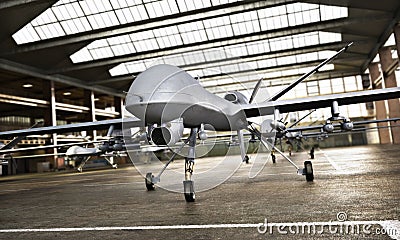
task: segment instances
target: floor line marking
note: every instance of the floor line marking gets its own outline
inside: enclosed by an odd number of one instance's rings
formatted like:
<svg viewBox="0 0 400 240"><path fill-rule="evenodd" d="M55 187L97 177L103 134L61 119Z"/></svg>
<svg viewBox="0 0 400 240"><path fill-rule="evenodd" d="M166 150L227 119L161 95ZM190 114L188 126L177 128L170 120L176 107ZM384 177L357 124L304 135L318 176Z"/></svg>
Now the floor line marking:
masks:
<svg viewBox="0 0 400 240"><path fill-rule="evenodd" d="M337 164L328 156L327 155L322 149L318 148L318 149L325 157L328 161L335 169L335 170L340 171L342 171L341 167Z"/></svg>
<svg viewBox="0 0 400 240"><path fill-rule="evenodd" d="M215 229L238 228L257 228L263 225L265 223L249 224L244 223L242 224L217 224L195 225L164 225L142 226L100 227L92 227L70 228L47 228L15 229L0 229L0 233L15 233L38 232L71 232L94 231L115 231L138 230L166 230L189 229ZM322 226L329 226L352 225L379 225L386 229L390 227L394 227L398 229L399 220L385 220L383 221L346 221L342 222L338 221L320 222L301 222L279 223L273 223L268 222L268 227L273 227L286 226L284 227L293 226L311 225Z"/></svg>
<svg viewBox="0 0 400 240"><path fill-rule="evenodd" d="M208 225L176 225L142 226L120 227L93 227L71 228L49 228L27 229L0 229L0 233L9 233L30 232L58 232L93 231L109 231L132 230L165 230L188 229L202 229L225 228L255 228L261 224L210 224Z"/></svg>

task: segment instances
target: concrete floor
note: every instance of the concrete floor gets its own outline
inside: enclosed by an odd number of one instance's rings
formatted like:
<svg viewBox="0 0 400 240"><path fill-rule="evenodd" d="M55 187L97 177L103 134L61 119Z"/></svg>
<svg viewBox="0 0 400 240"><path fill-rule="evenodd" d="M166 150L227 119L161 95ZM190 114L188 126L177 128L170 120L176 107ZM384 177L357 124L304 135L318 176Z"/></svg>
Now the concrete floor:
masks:
<svg viewBox="0 0 400 240"><path fill-rule="evenodd" d="M20 175L0 178L0 239L250 239L396 239L400 239L400 147L393 145L374 145L357 147L316 150L316 158L313 162L316 180L312 183L305 182L305 177L296 175L296 170L278 155L276 165L269 162L259 176L253 179L247 178L249 166L244 165L225 183L213 189L197 194L195 203L186 203L182 194L173 193L161 189L151 192L146 191L143 179L132 166L116 169L109 169L79 173L52 173ZM270 227L274 223L282 223L281 231L287 231L289 223L305 222L317 224L317 230L322 230L321 226L337 219L347 215L345 223L357 224L362 227L368 224L370 233L346 234L332 228L333 233L325 226L323 234L303 234L299 232L283 234L278 232L278 228ZM309 156L304 152L294 153L293 159L300 166ZM260 234L257 228L266 218L269 224L267 233ZM375 230L391 231L392 235L377 235ZM213 159L203 159L205 163ZM150 225L154 229L146 229ZM168 227L162 230L160 226ZM224 224L237 224L229 226ZM273 234L268 233L273 229Z"/></svg>

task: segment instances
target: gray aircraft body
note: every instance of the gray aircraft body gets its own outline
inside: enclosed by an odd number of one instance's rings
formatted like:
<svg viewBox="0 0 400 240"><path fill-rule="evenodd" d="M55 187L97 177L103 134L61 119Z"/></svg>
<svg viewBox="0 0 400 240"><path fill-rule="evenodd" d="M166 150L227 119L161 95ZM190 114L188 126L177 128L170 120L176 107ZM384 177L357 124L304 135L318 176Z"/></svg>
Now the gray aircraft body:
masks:
<svg viewBox="0 0 400 240"><path fill-rule="evenodd" d="M171 65L164 64L151 67L139 75L132 84L126 98L126 109L131 113L140 119L144 120L146 124L158 123L159 124L169 122L181 117L183 120L183 126L189 128L198 127L202 124L208 124L214 127L218 131L222 131L246 129L248 125L246 116L241 106L233 103L211 93L203 88L198 81L182 69Z"/></svg>

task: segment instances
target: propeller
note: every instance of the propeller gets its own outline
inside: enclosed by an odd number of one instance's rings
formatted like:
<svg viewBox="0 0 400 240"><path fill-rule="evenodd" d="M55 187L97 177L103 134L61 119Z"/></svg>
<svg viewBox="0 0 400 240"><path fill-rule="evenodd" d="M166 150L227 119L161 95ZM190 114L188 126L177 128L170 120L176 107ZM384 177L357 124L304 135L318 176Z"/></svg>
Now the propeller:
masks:
<svg viewBox="0 0 400 240"><path fill-rule="evenodd" d="M257 96L258 91L261 86L262 80L263 82L263 78L261 78L256 84L254 88L250 98L249 103L251 103L254 101L256 94Z"/></svg>

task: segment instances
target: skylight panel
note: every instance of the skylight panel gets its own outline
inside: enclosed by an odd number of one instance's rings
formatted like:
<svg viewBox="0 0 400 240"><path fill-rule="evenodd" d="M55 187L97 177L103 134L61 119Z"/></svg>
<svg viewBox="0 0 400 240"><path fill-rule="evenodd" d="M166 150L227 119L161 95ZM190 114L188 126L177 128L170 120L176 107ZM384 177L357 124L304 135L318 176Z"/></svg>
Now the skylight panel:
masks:
<svg viewBox="0 0 400 240"><path fill-rule="evenodd" d="M305 62L314 60L318 59L318 54L317 52L313 52L313 53L300 54L296 56L295 57L297 63Z"/></svg>
<svg viewBox="0 0 400 240"><path fill-rule="evenodd" d="M203 52L205 57L207 61L213 61L227 58L230 57L226 55L226 53L222 47L218 48L216 48L208 50L204 50Z"/></svg>
<svg viewBox="0 0 400 240"><path fill-rule="evenodd" d="M128 34L124 36L111 38L108 39L108 43L109 43L113 53L117 56L122 55L129 53L134 53L137 51L136 50Z"/></svg>
<svg viewBox="0 0 400 240"><path fill-rule="evenodd" d="M122 63L113 68L109 71L112 76L122 75L132 73L141 72L145 70L155 63L153 59L149 60L143 60L127 63ZM160 63L159 61L158 64Z"/></svg>
<svg viewBox="0 0 400 240"><path fill-rule="evenodd" d="M194 1L183 1L187 4L185 4L187 11L194 10L195 10L195 8Z"/></svg>
<svg viewBox="0 0 400 240"><path fill-rule="evenodd" d="M317 16L320 16L319 5L315 4L295 3L297 4L293 4L293 12L288 9L288 16L289 26L294 26L304 24L311 23L311 15ZM317 21L319 21L319 17L318 17ZM290 6L289 4L288 7Z"/></svg>
<svg viewBox="0 0 400 240"><path fill-rule="evenodd" d="M51 37L55 37L62 36L63 34L63 30L60 25L56 24L50 24L46 25L48 28L49 33L51 33Z"/></svg>
<svg viewBox="0 0 400 240"><path fill-rule="evenodd" d="M126 64L120 64L116 66L109 70L110 74L113 76L129 74L129 72L127 68L126 69Z"/></svg>
<svg viewBox="0 0 400 240"><path fill-rule="evenodd" d="M257 66L255 62L240 62L242 63L238 63L239 71L243 71L254 70Z"/></svg>
<svg viewBox="0 0 400 240"><path fill-rule="evenodd" d="M281 57L277 58L277 64L280 65L287 65L296 63L296 56L284 56L286 57Z"/></svg>
<svg viewBox="0 0 400 240"><path fill-rule="evenodd" d="M184 59L186 64L192 64L196 63L205 62L206 60L205 56L203 52L204 51L196 51L192 52L183 54L182 55Z"/></svg>
<svg viewBox="0 0 400 240"><path fill-rule="evenodd" d="M212 7L210 0L192 1L176 0L152 0L148 1L136 0L61 0L35 18L12 36L17 44L22 44L82 32L139 21L151 18L162 17L187 11L210 7ZM57 33L51 34L44 33L44 28L57 29ZM224 3L215 3L213 6L218 5ZM204 35L200 34L201 39L204 39ZM53 26L43 27L49 24ZM37 31L41 31L40 35Z"/></svg>
<svg viewBox="0 0 400 240"><path fill-rule="evenodd" d="M224 4L235 2L242 1L240 0L211 0L212 5L214 6Z"/></svg>
<svg viewBox="0 0 400 240"><path fill-rule="evenodd" d="M244 56L248 55L247 49L245 44L239 44L235 45L224 47L225 51L226 51L234 56L241 57L239 56Z"/></svg>
<svg viewBox="0 0 400 240"><path fill-rule="evenodd" d="M97 9L96 4L92 2L94 1L92 0L87 0L89 1L84 1L80 3L80 5L82 8L85 14L88 15L94 14L98 12Z"/></svg>
<svg viewBox="0 0 400 240"><path fill-rule="evenodd" d="M181 66L186 64L185 59L182 54L174 54L176 55L168 56L163 59L165 63L177 66Z"/></svg>
<svg viewBox="0 0 400 240"><path fill-rule="evenodd" d="M210 7L211 7L211 3L210 0L200 0L196 1L193 1L197 9L201 8Z"/></svg>
<svg viewBox="0 0 400 240"><path fill-rule="evenodd" d="M147 10L150 18L152 18L159 17L164 15L162 7L160 3L161 2L155 1L153 2L152 2L145 4ZM169 10L169 7L168 8Z"/></svg>
<svg viewBox="0 0 400 240"><path fill-rule="evenodd" d="M148 19L150 17L147 14L147 12L143 5L139 5L135 7L131 7L130 10L132 11L132 15L134 16L135 21L144 20L144 19Z"/></svg>
<svg viewBox="0 0 400 240"><path fill-rule="evenodd" d="M248 53L254 55L252 54L257 54L269 52L270 50L269 45L269 41L267 40L264 40L260 41L249 43L246 44L247 50Z"/></svg>
<svg viewBox="0 0 400 240"><path fill-rule="evenodd" d="M348 8L346 7L342 7L325 5L321 5L320 7L321 15L321 19L322 21L340 18L343 18L348 17Z"/></svg>
<svg viewBox="0 0 400 240"><path fill-rule="evenodd" d="M172 26L170 27L162 28L153 30L154 34L154 35L160 47L163 48L169 47L177 45L181 45L183 44L179 34L178 28L176 26Z"/></svg>
<svg viewBox="0 0 400 240"><path fill-rule="evenodd" d="M346 7L341 7L321 5L316 4L302 3L293 3L288 5L269 8L257 10L260 20L261 30L265 31L267 30L276 29L310 23L321 21L346 17L348 16L347 9Z"/></svg>
<svg viewBox="0 0 400 240"><path fill-rule="evenodd" d="M249 12L242 13L231 15L230 17L230 21L231 21L234 34L237 35L246 34L255 32L260 31L259 22L256 11L251 11Z"/></svg>
<svg viewBox="0 0 400 240"><path fill-rule="evenodd" d="M206 63L208 61L221 61L228 58L261 54L273 51L277 51L320 44L320 40L332 42L341 41L341 34L328 32L311 32L309 33L299 34L286 37L282 37L248 43L243 43L207 50L202 50L179 54L174 54L163 59L183 58L183 60L172 61L170 64L181 66ZM247 62L247 64L254 64L254 68L263 68L277 66L277 58L272 58L267 60L257 60L254 62ZM297 62L311 61L319 59L326 59L332 55L332 51L321 51L318 56L311 59L304 56L298 56ZM164 29L161 31L154 30L155 37L159 42L159 37L169 33L180 32L175 26L168 30ZM131 44L131 40L129 37L125 37L123 42L119 37L115 37L115 40L110 39L108 40L109 44L117 46L122 43ZM113 49L114 54L117 54L117 50Z"/></svg>
<svg viewBox="0 0 400 240"><path fill-rule="evenodd" d="M277 51L285 49L289 49L293 48L293 44L292 37L282 37L284 38L280 38L273 40L270 41L270 45L271 51Z"/></svg>
<svg viewBox="0 0 400 240"><path fill-rule="evenodd" d="M89 61L93 60L93 58L90 53L88 48L84 48L79 51L71 55L70 57L72 61L73 62L75 63Z"/></svg>
<svg viewBox="0 0 400 240"><path fill-rule="evenodd" d="M197 69L193 70L187 71L188 74L195 78L198 77L203 76L204 74L203 70L199 69Z"/></svg>
<svg viewBox="0 0 400 240"><path fill-rule="evenodd" d="M100 47L102 48L97 48L93 49L90 51L92 55L95 59L101 59L113 56L113 53L110 48L106 47Z"/></svg>
<svg viewBox="0 0 400 240"><path fill-rule="evenodd" d="M393 33L392 33L387 40L384 45L385 46L392 46L396 45L396 43L395 38Z"/></svg>
<svg viewBox="0 0 400 240"><path fill-rule="evenodd" d="M113 52L115 56L118 56L126 54L128 52L134 53L135 51L134 47L132 43L125 43L127 44L116 45L111 47Z"/></svg>
<svg viewBox="0 0 400 240"><path fill-rule="evenodd" d="M231 76L228 78L224 77L220 78L214 78L210 80L204 80L201 82L203 86L210 90L210 89L214 89L215 91L222 92L241 89L244 87L249 86L253 89L255 81L259 79L261 75L265 80L273 78L278 78L299 75L306 73L312 70L312 67L305 67L301 68L291 69L280 71L276 71L258 72L254 74L250 73L236 76ZM327 64L325 69L321 69L321 71L328 71L334 69L333 64ZM299 84L299 90L303 89ZM221 85L226 85L224 86L221 89Z"/></svg>
<svg viewBox="0 0 400 240"><path fill-rule="evenodd" d="M334 42L338 41L342 41L342 35L340 33L324 32L319 32L319 41L321 44L326 43Z"/></svg>
<svg viewBox="0 0 400 240"><path fill-rule="evenodd" d="M186 44L203 41L207 40L207 35L201 21L196 21L198 22L194 22L183 24L178 25L178 29L183 40L183 43Z"/></svg>
<svg viewBox="0 0 400 240"><path fill-rule="evenodd" d="M295 3L282 6L247 12L237 14L181 24L170 27L158 28L141 32L137 32L131 35L133 45L118 47L117 51L119 56L121 53L130 54L129 49L135 48L137 52L141 52L164 48L189 44L210 40L230 37L234 35L240 35L247 34L263 30L263 23L260 30L260 23L265 21L264 28L271 29L288 26L290 21L287 14L293 14L294 19L292 24L303 24L313 20L306 17L317 14L319 18L320 5L312 4ZM319 41L315 35L305 36L296 39L292 36L281 38L265 40L265 46L261 48L269 51L277 51L295 48L296 47L313 45L323 42L332 42L331 39L339 39L340 35L332 35L326 34L319 34ZM104 19L108 19L109 24L114 24L113 22L118 20L117 14L123 14L112 11L112 13L106 12L90 16L100 21L104 21ZM161 6L161 1L145 0L144 4L157 6ZM244 55L248 53L249 49L239 48L240 44L236 44L239 55ZM164 0L162 4L171 4L167 6L172 6L177 3ZM178 1L177 4L193 4ZM253 47L252 52L261 46ZM93 28L98 27L98 22ZM102 17L103 13L108 17ZM70 31L82 31L74 29ZM127 19L122 21L128 21Z"/></svg>
<svg viewBox="0 0 400 240"><path fill-rule="evenodd" d="M132 64L126 64L126 68L127 68L129 72L139 72L143 71L147 69L147 67L145 63L145 61L140 61L140 62Z"/></svg>
<svg viewBox="0 0 400 240"><path fill-rule="evenodd" d="M123 8L125 9L120 9L115 11L116 14L121 24L124 24L135 21L135 20L132 14L132 8Z"/></svg>
<svg viewBox="0 0 400 240"><path fill-rule="evenodd" d="M53 11L51 9L47 9L42 15L42 18L38 18L33 20L32 23L32 25L36 26L43 25L55 22L57 21L57 18Z"/></svg>
<svg viewBox="0 0 400 240"><path fill-rule="evenodd" d="M136 49L138 52L152 50L158 48L157 42L156 42L154 34L152 30L147 30L149 31L142 31L144 32L130 34L130 36Z"/></svg>
<svg viewBox="0 0 400 240"><path fill-rule="evenodd" d="M203 22L206 29L207 35L210 40L212 39L216 39L220 38L233 36L233 32L230 21L229 16L222 16L224 17L219 17L211 19L205 20Z"/></svg>
<svg viewBox="0 0 400 240"><path fill-rule="evenodd" d="M227 65L224 65L220 67L221 74L222 73L226 73L237 72L239 71L239 67L238 64L231 64Z"/></svg>

